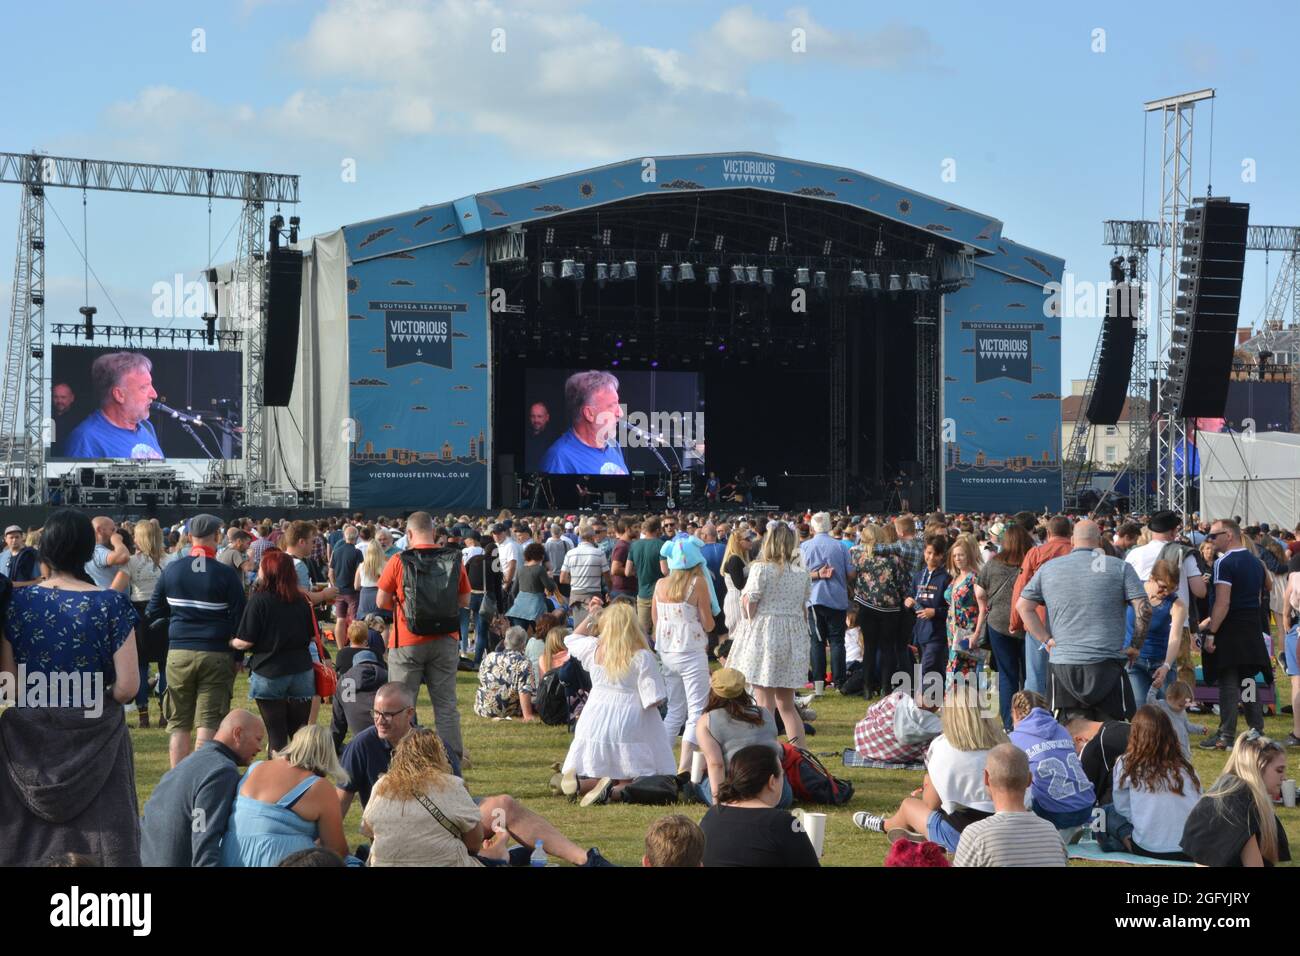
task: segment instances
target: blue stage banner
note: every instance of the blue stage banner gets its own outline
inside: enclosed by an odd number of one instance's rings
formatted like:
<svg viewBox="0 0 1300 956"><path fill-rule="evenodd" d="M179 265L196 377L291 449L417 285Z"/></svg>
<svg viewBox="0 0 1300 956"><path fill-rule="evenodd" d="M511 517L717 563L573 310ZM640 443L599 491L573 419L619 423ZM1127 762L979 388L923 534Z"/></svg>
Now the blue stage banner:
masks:
<svg viewBox="0 0 1300 956"><path fill-rule="evenodd" d="M1046 295L1042 286L977 264L972 284L946 296L943 332L943 398L944 508L950 512L999 512L1057 510L1062 506L1060 360L1060 318L1045 314Z"/></svg>
<svg viewBox="0 0 1300 956"><path fill-rule="evenodd" d="M350 468L350 504L356 508L439 511L487 507L489 493L490 404L488 362L488 302L482 233L368 259L367 238L386 227L380 222L344 228L350 254L348 273L350 404L354 440Z"/></svg>

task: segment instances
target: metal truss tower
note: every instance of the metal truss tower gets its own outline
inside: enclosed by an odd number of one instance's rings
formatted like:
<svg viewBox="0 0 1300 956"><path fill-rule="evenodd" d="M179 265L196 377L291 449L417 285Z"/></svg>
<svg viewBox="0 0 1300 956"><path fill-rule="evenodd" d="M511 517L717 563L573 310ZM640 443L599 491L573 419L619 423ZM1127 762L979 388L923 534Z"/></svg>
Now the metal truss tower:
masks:
<svg viewBox="0 0 1300 956"><path fill-rule="evenodd" d="M51 437L45 425L45 279L44 195L48 187L235 200L243 202L236 270L236 298L248 346L247 385L244 479L246 488L264 486L262 447L262 362L265 327L263 281L264 203L296 204L299 200L299 179L294 175L83 159L42 155L0 152L0 183L18 184L23 188L4 375L4 392L0 399L0 449L4 452L5 482L12 504L37 505L46 503L45 448Z"/></svg>

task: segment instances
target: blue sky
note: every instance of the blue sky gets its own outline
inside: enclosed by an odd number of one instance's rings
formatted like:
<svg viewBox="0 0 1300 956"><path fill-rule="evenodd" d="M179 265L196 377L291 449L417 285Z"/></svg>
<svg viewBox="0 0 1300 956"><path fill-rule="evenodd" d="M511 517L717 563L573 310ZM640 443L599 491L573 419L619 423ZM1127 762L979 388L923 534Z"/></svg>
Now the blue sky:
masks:
<svg viewBox="0 0 1300 956"><path fill-rule="evenodd" d="M904 8L852 3L538 3L258 0L206 4L53 2L6 8L0 51L10 90L0 122L0 149L296 173L302 176L304 230L320 231L433 202L639 155L750 149L851 167L1001 218L1008 237L1062 256L1077 278L1104 281L1110 250L1100 245L1102 220L1142 215L1144 100L1214 86L1214 193L1252 202L1253 223L1300 224L1298 88L1294 48L1300 16L1294 3L1256 3L1232 10L1206 2L1083 5L932 3ZM106 317L151 325L152 285L207 263L209 222L204 201L90 193L87 210L89 259L108 291L91 284L91 303ZM82 266L71 240L52 213L47 215L47 317L74 322L82 299ZM1064 322L1063 378L1084 376L1098 332L1095 319ZM7 307L19 188L0 188L0 292ZM1242 324L1256 321L1266 296L1264 255L1248 259ZM210 224L216 261L232 256L237 205L218 203ZM78 244L82 241L81 195L52 189L49 201ZM1198 112L1195 183L1199 194L1207 181L1211 111ZM1149 122L1146 216L1157 212L1159 127ZM789 50L793 28L806 30L806 54ZM1244 159L1254 160L1256 182L1240 180ZM343 161L356 161L356 182L342 181ZM1093 52L1095 29L1105 30L1105 52ZM491 50L496 28L504 30L505 52ZM941 179L948 159L955 160L956 181Z"/></svg>

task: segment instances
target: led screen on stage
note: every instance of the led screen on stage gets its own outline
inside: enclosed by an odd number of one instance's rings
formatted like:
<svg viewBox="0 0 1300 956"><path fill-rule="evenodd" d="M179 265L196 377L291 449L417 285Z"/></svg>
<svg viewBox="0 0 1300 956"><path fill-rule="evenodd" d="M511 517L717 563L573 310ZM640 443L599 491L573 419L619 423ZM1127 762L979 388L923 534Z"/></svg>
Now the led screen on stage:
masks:
<svg viewBox="0 0 1300 956"><path fill-rule="evenodd" d="M237 459L243 456L242 400L242 354L238 352L55 345L52 350L47 440L50 460L180 460Z"/></svg>
<svg viewBox="0 0 1300 956"><path fill-rule="evenodd" d="M524 471L587 476L704 469L704 413L700 377L696 372L607 369L528 369L525 374Z"/></svg>

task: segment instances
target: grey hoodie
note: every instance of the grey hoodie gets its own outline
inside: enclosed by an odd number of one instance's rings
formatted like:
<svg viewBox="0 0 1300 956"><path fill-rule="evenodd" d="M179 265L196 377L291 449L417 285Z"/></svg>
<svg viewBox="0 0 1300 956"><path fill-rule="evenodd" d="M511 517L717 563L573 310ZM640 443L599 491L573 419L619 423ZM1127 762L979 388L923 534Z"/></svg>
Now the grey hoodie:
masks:
<svg viewBox="0 0 1300 956"><path fill-rule="evenodd" d="M34 865L50 857L72 852L92 856L101 866L138 866L140 835L132 750L122 705L108 699L100 717L87 717L78 709L11 707L0 713L0 865Z"/></svg>

